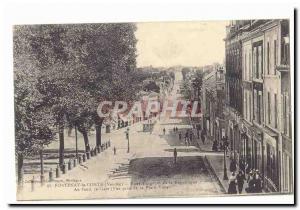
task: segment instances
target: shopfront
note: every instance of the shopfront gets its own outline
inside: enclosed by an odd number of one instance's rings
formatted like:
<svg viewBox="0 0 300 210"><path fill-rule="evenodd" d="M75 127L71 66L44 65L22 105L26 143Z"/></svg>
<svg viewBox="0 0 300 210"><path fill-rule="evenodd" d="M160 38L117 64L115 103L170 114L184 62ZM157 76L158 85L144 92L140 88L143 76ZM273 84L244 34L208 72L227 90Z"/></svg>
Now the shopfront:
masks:
<svg viewBox="0 0 300 210"><path fill-rule="evenodd" d="M279 163L280 163L278 147L278 137L276 133L270 132L264 132L264 178L265 188L267 191L271 191L275 192L279 190Z"/></svg>

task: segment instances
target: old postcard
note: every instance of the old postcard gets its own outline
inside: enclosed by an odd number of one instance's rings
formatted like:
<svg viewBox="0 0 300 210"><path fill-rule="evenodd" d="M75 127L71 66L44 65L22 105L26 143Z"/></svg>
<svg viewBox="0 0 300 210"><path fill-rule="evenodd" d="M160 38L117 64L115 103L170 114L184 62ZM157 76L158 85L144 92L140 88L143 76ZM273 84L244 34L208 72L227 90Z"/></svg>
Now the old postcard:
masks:
<svg viewBox="0 0 300 210"><path fill-rule="evenodd" d="M42 200L183 197L294 194L293 122L291 73L295 70L291 67L290 33L292 29L289 19L246 19L244 20L165 22L51 24L13 25L14 96L15 112L15 143L17 200L22 201Z"/></svg>

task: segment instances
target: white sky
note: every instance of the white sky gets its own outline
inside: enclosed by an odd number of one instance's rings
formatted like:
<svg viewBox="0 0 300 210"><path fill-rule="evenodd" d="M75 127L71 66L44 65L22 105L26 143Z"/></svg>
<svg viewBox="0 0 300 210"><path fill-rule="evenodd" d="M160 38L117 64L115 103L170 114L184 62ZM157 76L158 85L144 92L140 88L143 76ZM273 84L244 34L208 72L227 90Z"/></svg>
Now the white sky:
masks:
<svg viewBox="0 0 300 210"><path fill-rule="evenodd" d="M167 22L145 23L138 23L137 26L136 36L138 40L137 47L137 67L153 65L154 66L161 66L165 67L178 65L193 66L200 66L214 63L215 62L223 62L225 55L225 47L223 39L225 38L227 21L201 21L197 22Z"/></svg>

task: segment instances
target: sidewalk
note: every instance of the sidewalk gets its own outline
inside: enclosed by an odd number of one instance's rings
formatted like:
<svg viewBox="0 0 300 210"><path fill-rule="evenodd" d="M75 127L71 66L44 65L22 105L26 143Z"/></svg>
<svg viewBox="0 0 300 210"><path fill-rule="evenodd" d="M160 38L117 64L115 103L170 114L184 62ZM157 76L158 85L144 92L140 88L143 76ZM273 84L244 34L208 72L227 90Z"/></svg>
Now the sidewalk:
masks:
<svg viewBox="0 0 300 210"><path fill-rule="evenodd" d="M206 157L211 166L211 167L213 171L217 177L219 181L222 185L226 192L227 194L229 184L228 180L227 180L223 180L224 172L224 156L208 155L206 155ZM229 169L230 164L230 160L227 156L226 158L226 162L227 174L229 180L229 176L230 178L231 173Z"/></svg>

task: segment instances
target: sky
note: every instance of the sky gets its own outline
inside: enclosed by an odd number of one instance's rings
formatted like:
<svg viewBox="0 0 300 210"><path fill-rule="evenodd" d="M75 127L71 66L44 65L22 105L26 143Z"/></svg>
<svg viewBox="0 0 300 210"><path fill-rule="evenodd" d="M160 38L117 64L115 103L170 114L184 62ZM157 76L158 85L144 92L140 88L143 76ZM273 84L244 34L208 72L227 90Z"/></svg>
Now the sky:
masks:
<svg viewBox="0 0 300 210"><path fill-rule="evenodd" d="M228 24L227 21L195 21L193 22L166 22L144 23L138 23L137 25L136 38L138 39L137 46L137 66L139 67L152 65L154 67L167 67L179 65L188 66L201 66L211 64L215 62L223 63L225 55L225 44L223 40L225 38L226 32L225 26Z"/></svg>

